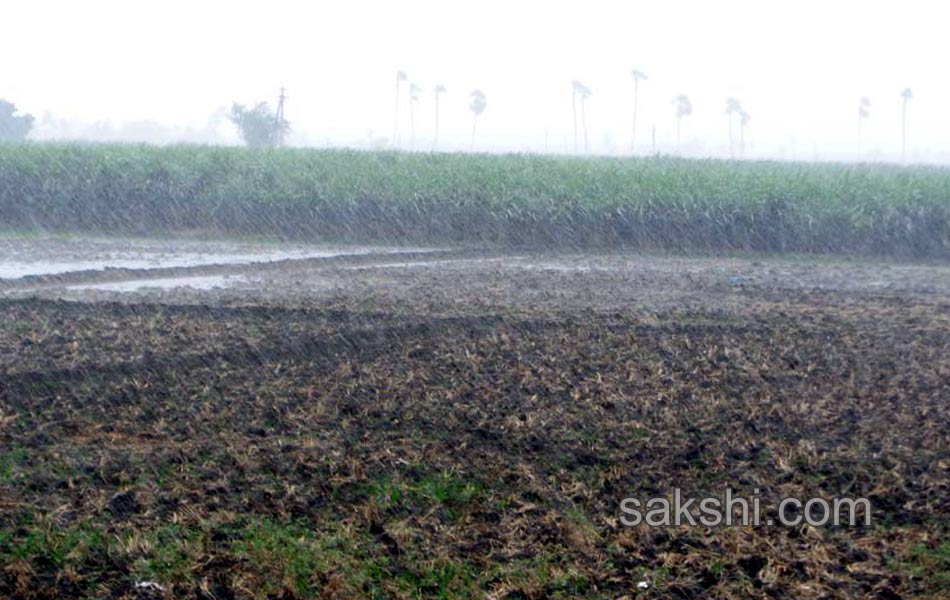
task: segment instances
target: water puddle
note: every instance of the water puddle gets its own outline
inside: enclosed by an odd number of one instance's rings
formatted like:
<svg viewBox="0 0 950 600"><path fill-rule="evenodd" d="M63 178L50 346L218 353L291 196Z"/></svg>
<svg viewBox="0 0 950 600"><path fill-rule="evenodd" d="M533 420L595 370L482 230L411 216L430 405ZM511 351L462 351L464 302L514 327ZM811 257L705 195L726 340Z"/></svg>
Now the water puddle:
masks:
<svg viewBox="0 0 950 600"><path fill-rule="evenodd" d="M581 264L573 264L549 262L526 262L511 265L511 266L524 269L562 273L587 273L595 271L606 271L617 270L605 267L601 267Z"/></svg>
<svg viewBox="0 0 950 600"><path fill-rule="evenodd" d="M495 268L553 272L562 273L583 273L616 271L624 269L623 265L611 265L593 264L570 260L560 261L556 260L544 261L533 260L523 256L507 256L509 257L448 259L440 260L423 260L400 262L391 262L351 266L346 269L355 270L400 269L423 268L436 268L446 266L470 266L491 265Z"/></svg>
<svg viewBox="0 0 950 600"><path fill-rule="evenodd" d="M0 279L15 279L30 276L56 275L70 272L113 269L152 269L264 263L277 261L364 255L374 253L395 254L413 252L431 252L437 250L428 248L384 248L364 246L286 246L246 243L144 240L93 240L52 238L48 239L0 240Z"/></svg>
<svg viewBox="0 0 950 600"><path fill-rule="evenodd" d="M427 260L379 263L364 265L358 265L347 267L348 270L402 269L439 267L444 265L496 263L516 259L519 257L505 257L503 258L479 258L459 259Z"/></svg>
<svg viewBox="0 0 950 600"><path fill-rule="evenodd" d="M167 290L183 288L203 291L228 288L248 281L243 276L219 275L213 276L175 277L151 279L144 279L94 284L80 284L67 286L66 289L72 291L102 291L126 293L131 292L153 290Z"/></svg>

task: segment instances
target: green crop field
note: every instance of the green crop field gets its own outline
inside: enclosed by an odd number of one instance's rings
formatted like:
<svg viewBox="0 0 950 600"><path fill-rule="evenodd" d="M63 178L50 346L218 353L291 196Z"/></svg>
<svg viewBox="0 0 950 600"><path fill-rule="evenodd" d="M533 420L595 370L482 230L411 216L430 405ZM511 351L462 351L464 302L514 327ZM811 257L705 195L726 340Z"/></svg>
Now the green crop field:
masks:
<svg viewBox="0 0 950 600"><path fill-rule="evenodd" d="M646 158L581 158L504 155L435 154L296 149L262 150L196 146L162 147L114 145L28 144L0 146L0 212L3 229L141 233L203 231L284 238L387 242L452 242L512 246L622 247L700 252L744 251L830 253L926 258L950 258L950 168Z"/></svg>

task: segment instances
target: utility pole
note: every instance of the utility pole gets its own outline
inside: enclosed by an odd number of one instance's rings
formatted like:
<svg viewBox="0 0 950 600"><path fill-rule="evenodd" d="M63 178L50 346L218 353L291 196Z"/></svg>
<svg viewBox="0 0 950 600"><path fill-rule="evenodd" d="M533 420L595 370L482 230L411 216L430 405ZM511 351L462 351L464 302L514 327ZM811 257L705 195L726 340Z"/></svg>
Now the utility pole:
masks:
<svg viewBox="0 0 950 600"><path fill-rule="evenodd" d="M275 116L276 138L276 145L279 147L283 146L284 142L284 132L285 126L284 108L285 100L287 99L285 87L281 87Z"/></svg>

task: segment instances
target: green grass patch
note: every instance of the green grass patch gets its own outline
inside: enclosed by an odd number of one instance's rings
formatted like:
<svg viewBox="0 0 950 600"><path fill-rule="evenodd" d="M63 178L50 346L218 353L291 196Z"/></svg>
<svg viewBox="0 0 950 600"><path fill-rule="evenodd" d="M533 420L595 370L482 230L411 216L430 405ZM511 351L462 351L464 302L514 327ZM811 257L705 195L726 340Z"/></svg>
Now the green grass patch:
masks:
<svg viewBox="0 0 950 600"><path fill-rule="evenodd" d="M31 561L58 569L74 558L91 555L105 555L108 549L108 541L100 529L86 522L68 527L45 526L23 527L18 531L0 530L0 563L9 564L20 561Z"/></svg>
<svg viewBox="0 0 950 600"><path fill-rule="evenodd" d="M14 481L17 471L26 461L28 457L28 451L25 447L19 446L13 446L0 454L0 483L10 483Z"/></svg>
<svg viewBox="0 0 950 600"><path fill-rule="evenodd" d="M435 508L442 508L449 520L456 521L466 509L485 498L487 491L484 485L479 481L461 478L445 473L422 476L417 480L380 477L366 484L364 493L382 509L392 511L427 512Z"/></svg>
<svg viewBox="0 0 950 600"><path fill-rule="evenodd" d="M950 589L950 541L943 541L934 547L923 544L912 545L903 556L890 559L886 565L892 570L905 574L922 583L928 591L939 592Z"/></svg>

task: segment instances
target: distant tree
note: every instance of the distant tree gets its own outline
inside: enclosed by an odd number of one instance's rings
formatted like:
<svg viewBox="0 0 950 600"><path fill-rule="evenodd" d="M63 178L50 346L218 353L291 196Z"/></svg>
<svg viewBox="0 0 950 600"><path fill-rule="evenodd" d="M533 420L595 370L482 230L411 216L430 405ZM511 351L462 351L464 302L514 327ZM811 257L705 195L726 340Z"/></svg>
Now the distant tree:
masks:
<svg viewBox="0 0 950 600"><path fill-rule="evenodd" d="M433 148L434 150L438 146L439 130L439 105L440 95L446 92L445 86L441 84L437 84L433 89L434 99L434 125Z"/></svg>
<svg viewBox="0 0 950 600"><path fill-rule="evenodd" d="M739 153L744 156L745 148L745 131L746 127L751 119L751 115L743 109L739 112L740 122L740 132Z"/></svg>
<svg viewBox="0 0 950 600"><path fill-rule="evenodd" d="M483 113L487 105L487 100L485 95L481 90L477 89L470 93L469 107L473 114L473 123L471 145L474 148L476 130L478 117Z"/></svg>
<svg viewBox="0 0 950 600"><path fill-rule="evenodd" d="M282 138L290 129L289 123L271 111L266 102L261 102L252 108L248 108L235 102L226 117L237 127L241 138L249 147L276 147Z"/></svg>
<svg viewBox="0 0 950 600"><path fill-rule="evenodd" d="M404 70L397 71L396 80L395 108L394 125L392 143L394 147L398 146L399 140L399 106L400 90L402 82L407 81L408 77Z"/></svg>
<svg viewBox="0 0 950 600"><path fill-rule="evenodd" d="M415 136L414 117L415 107L419 101L419 95L423 89L415 83L411 83L409 88L410 100L409 113L410 111L410 147L414 149L415 143Z"/></svg>
<svg viewBox="0 0 950 600"><path fill-rule="evenodd" d="M639 85L641 81L647 80L646 74L639 70L635 69L631 72L634 84L634 92L633 113L631 137L631 153L635 152L636 135L637 127L638 107Z"/></svg>
<svg viewBox="0 0 950 600"><path fill-rule="evenodd" d="M0 99L0 141L19 141L25 139L32 128L35 118L29 114L17 115L17 109L14 104L6 100Z"/></svg>
<svg viewBox="0 0 950 600"><path fill-rule="evenodd" d="M900 95L902 99L902 120L901 124L902 134L902 160L906 160L906 140L907 118L907 109L908 103L913 97L912 91L909 87L902 90Z"/></svg>
<svg viewBox="0 0 950 600"><path fill-rule="evenodd" d="M575 152L577 152L577 98L580 97L581 103L581 117L584 140L584 147L585 153L588 149L588 134L586 120L586 100L591 96L591 90L577 79L572 82L572 105L574 124L574 140Z"/></svg>
<svg viewBox="0 0 950 600"><path fill-rule="evenodd" d="M734 97L726 98L726 106L725 113L728 119L729 141L729 148L730 156L734 155L733 115L742 113L741 103Z"/></svg>
<svg viewBox="0 0 950 600"><path fill-rule="evenodd" d="M678 152L680 148L681 134L681 126L682 118L691 115L693 111L693 107L691 102L687 95L681 94L674 98L673 103L675 107L676 115L676 147Z"/></svg>
<svg viewBox="0 0 950 600"><path fill-rule="evenodd" d="M861 97L859 100L858 115L858 154L860 155L862 151L863 141L863 121L870 117L871 100L867 97Z"/></svg>

